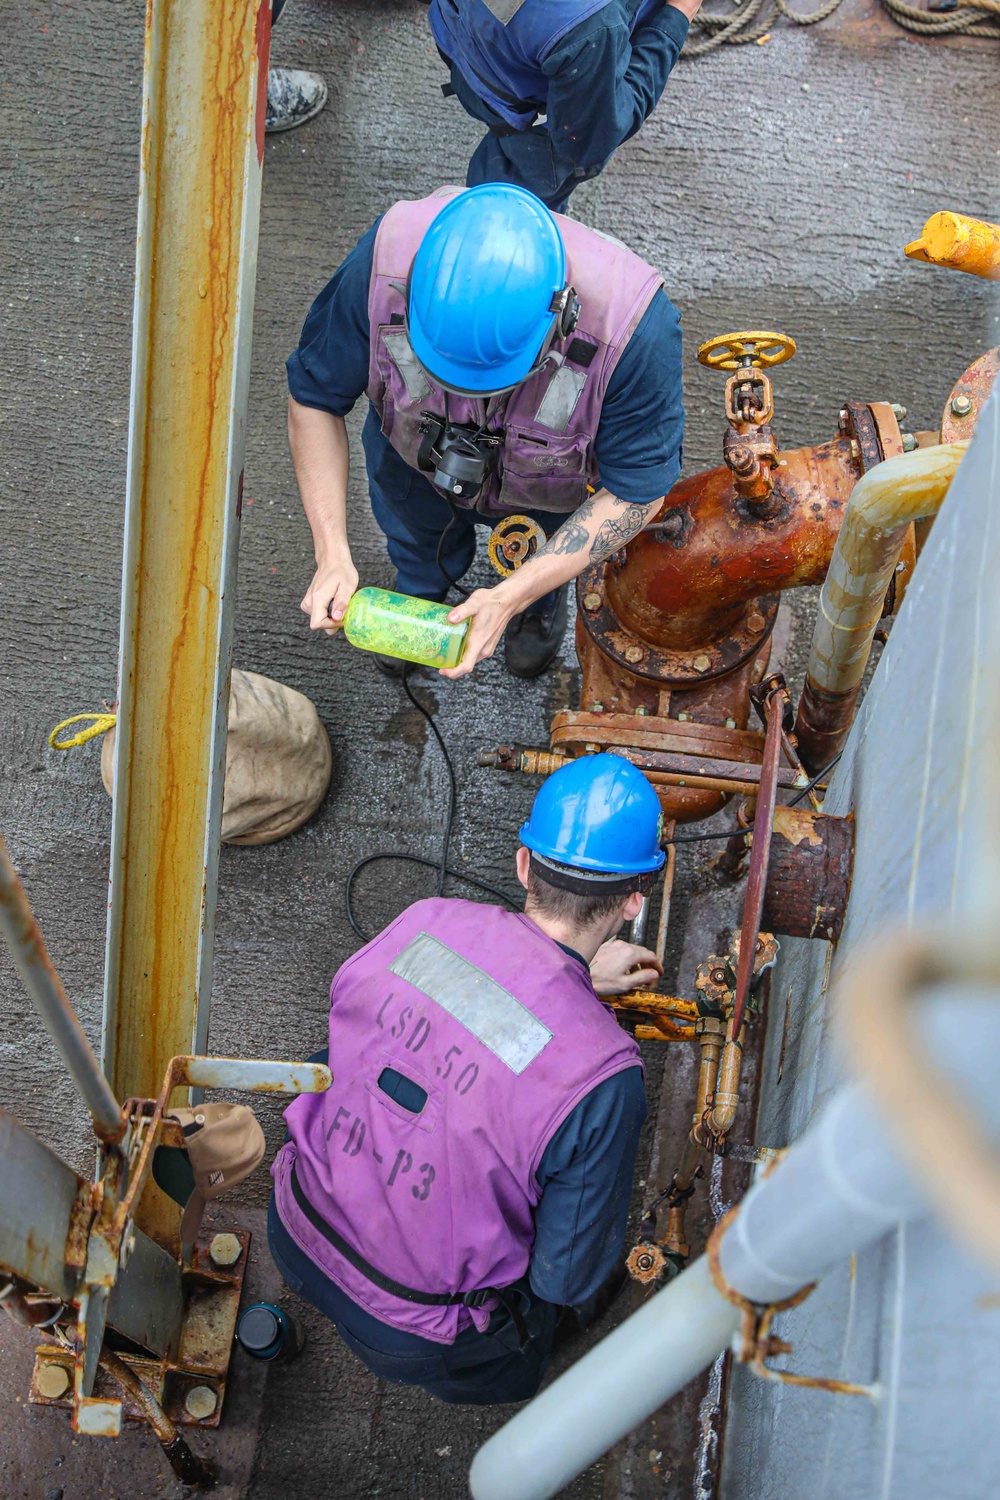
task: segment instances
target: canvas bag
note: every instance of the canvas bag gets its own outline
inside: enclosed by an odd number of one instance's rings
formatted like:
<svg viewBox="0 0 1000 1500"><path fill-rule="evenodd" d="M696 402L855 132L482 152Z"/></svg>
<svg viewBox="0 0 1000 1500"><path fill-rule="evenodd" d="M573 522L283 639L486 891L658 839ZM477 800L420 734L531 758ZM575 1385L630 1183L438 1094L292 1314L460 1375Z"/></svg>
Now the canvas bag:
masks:
<svg viewBox="0 0 1000 1500"><path fill-rule="evenodd" d="M252 845L275 841L296 830L312 816L326 793L332 769L332 754L328 736L312 702L304 695L270 678L233 668L231 676L226 769L221 840L226 843ZM113 792L115 728L104 736L101 758L102 781L110 796Z"/></svg>

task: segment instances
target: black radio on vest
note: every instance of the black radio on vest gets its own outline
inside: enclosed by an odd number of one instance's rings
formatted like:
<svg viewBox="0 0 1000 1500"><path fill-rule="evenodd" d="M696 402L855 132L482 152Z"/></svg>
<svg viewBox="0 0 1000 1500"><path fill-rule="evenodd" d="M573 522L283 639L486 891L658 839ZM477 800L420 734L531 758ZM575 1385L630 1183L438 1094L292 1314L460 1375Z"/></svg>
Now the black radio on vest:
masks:
<svg viewBox="0 0 1000 1500"><path fill-rule="evenodd" d="M482 488L495 463L497 450L501 441L500 435L485 435L475 424L458 424L445 421L430 412L423 411L420 430L425 435L418 454L418 468L433 475L433 484L447 494L466 500L477 495Z"/></svg>

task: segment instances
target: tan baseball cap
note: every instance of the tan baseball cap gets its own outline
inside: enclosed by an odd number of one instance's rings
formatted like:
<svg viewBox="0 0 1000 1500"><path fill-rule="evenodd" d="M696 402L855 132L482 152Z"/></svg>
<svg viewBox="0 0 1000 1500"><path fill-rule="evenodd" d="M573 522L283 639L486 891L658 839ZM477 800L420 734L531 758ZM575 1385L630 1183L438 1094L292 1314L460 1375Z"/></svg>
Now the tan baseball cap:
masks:
<svg viewBox="0 0 1000 1500"><path fill-rule="evenodd" d="M160 1145L155 1154L152 1173L159 1186L184 1208L181 1223L181 1240L186 1245L196 1240L206 1202L215 1199L247 1178L260 1162L265 1152L264 1134L251 1109L243 1104L212 1103L169 1111L168 1117L179 1124L185 1138L184 1149Z"/></svg>

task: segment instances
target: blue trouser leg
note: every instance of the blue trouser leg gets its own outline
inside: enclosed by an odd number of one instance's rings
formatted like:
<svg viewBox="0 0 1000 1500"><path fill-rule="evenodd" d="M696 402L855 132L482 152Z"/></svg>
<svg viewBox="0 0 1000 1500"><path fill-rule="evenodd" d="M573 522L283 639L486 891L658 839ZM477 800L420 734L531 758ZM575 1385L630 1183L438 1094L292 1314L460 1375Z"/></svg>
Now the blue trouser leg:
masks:
<svg viewBox="0 0 1000 1500"><path fill-rule="evenodd" d="M399 592L422 597L443 599L449 582L437 565L436 556L440 536L452 517L447 500L437 492L425 476L405 463L383 434L378 416L371 407L362 432L373 515L386 538L389 556L396 569ZM475 526L494 524L478 512L456 508L457 520L447 535L442 552L442 565L452 580L459 581L471 565L476 551ZM549 512L529 513L549 536L562 523L563 516ZM540 613L552 606L556 595L550 593L529 606L528 613Z"/></svg>
<svg viewBox="0 0 1000 1500"><path fill-rule="evenodd" d="M268 1245L275 1264L289 1288L334 1323L343 1341L376 1376L394 1383L420 1386L447 1403L481 1405L522 1401L534 1395L548 1366L559 1309L536 1298L528 1290L517 1291L529 1337L522 1350L508 1312L501 1306L493 1313L486 1333L469 1326L459 1333L453 1345L445 1345L390 1327L359 1306L305 1254L282 1223L272 1194L268 1215Z"/></svg>
<svg viewBox="0 0 1000 1500"><path fill-rule="evenodd" d="M588 174L557 155L546 125L535 125L525 129L497 135L490 131L475 150L469 164L466 185L471 187L490 182L510 183L533 192L554 212L565 212L571 191L588 177L598 175L606 163ZM467 113L489 126L507 130L506 122L478 96L460 72L451 64L451 88Z"/></svg>

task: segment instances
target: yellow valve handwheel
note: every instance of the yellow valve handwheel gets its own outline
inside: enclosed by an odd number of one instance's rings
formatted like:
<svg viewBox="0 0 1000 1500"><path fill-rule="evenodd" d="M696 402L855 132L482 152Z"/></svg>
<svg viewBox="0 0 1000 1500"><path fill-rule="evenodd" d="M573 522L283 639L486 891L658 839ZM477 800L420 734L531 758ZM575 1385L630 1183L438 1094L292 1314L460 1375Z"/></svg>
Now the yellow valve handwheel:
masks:
<svg viewBox="0 0 1000 1500"><path fill-rule="evenodd" d="M546 539L544 531L532 518L522 515L512 515L499 522L493 529L490 535L488 545L489 558L494 568L501 577L508 577L542 546Z"/></svg>
<svg viewBox="0 0 1000 1500"><path fill-rule="evenodd" d="M697 355L699 363L711 369L735 371L742 367L742 361L749 356L753 368L767 369L785 362L796 353L796 343L790 336L775 332L761 331L742 331L712 338L700 346Z"/></svg>

